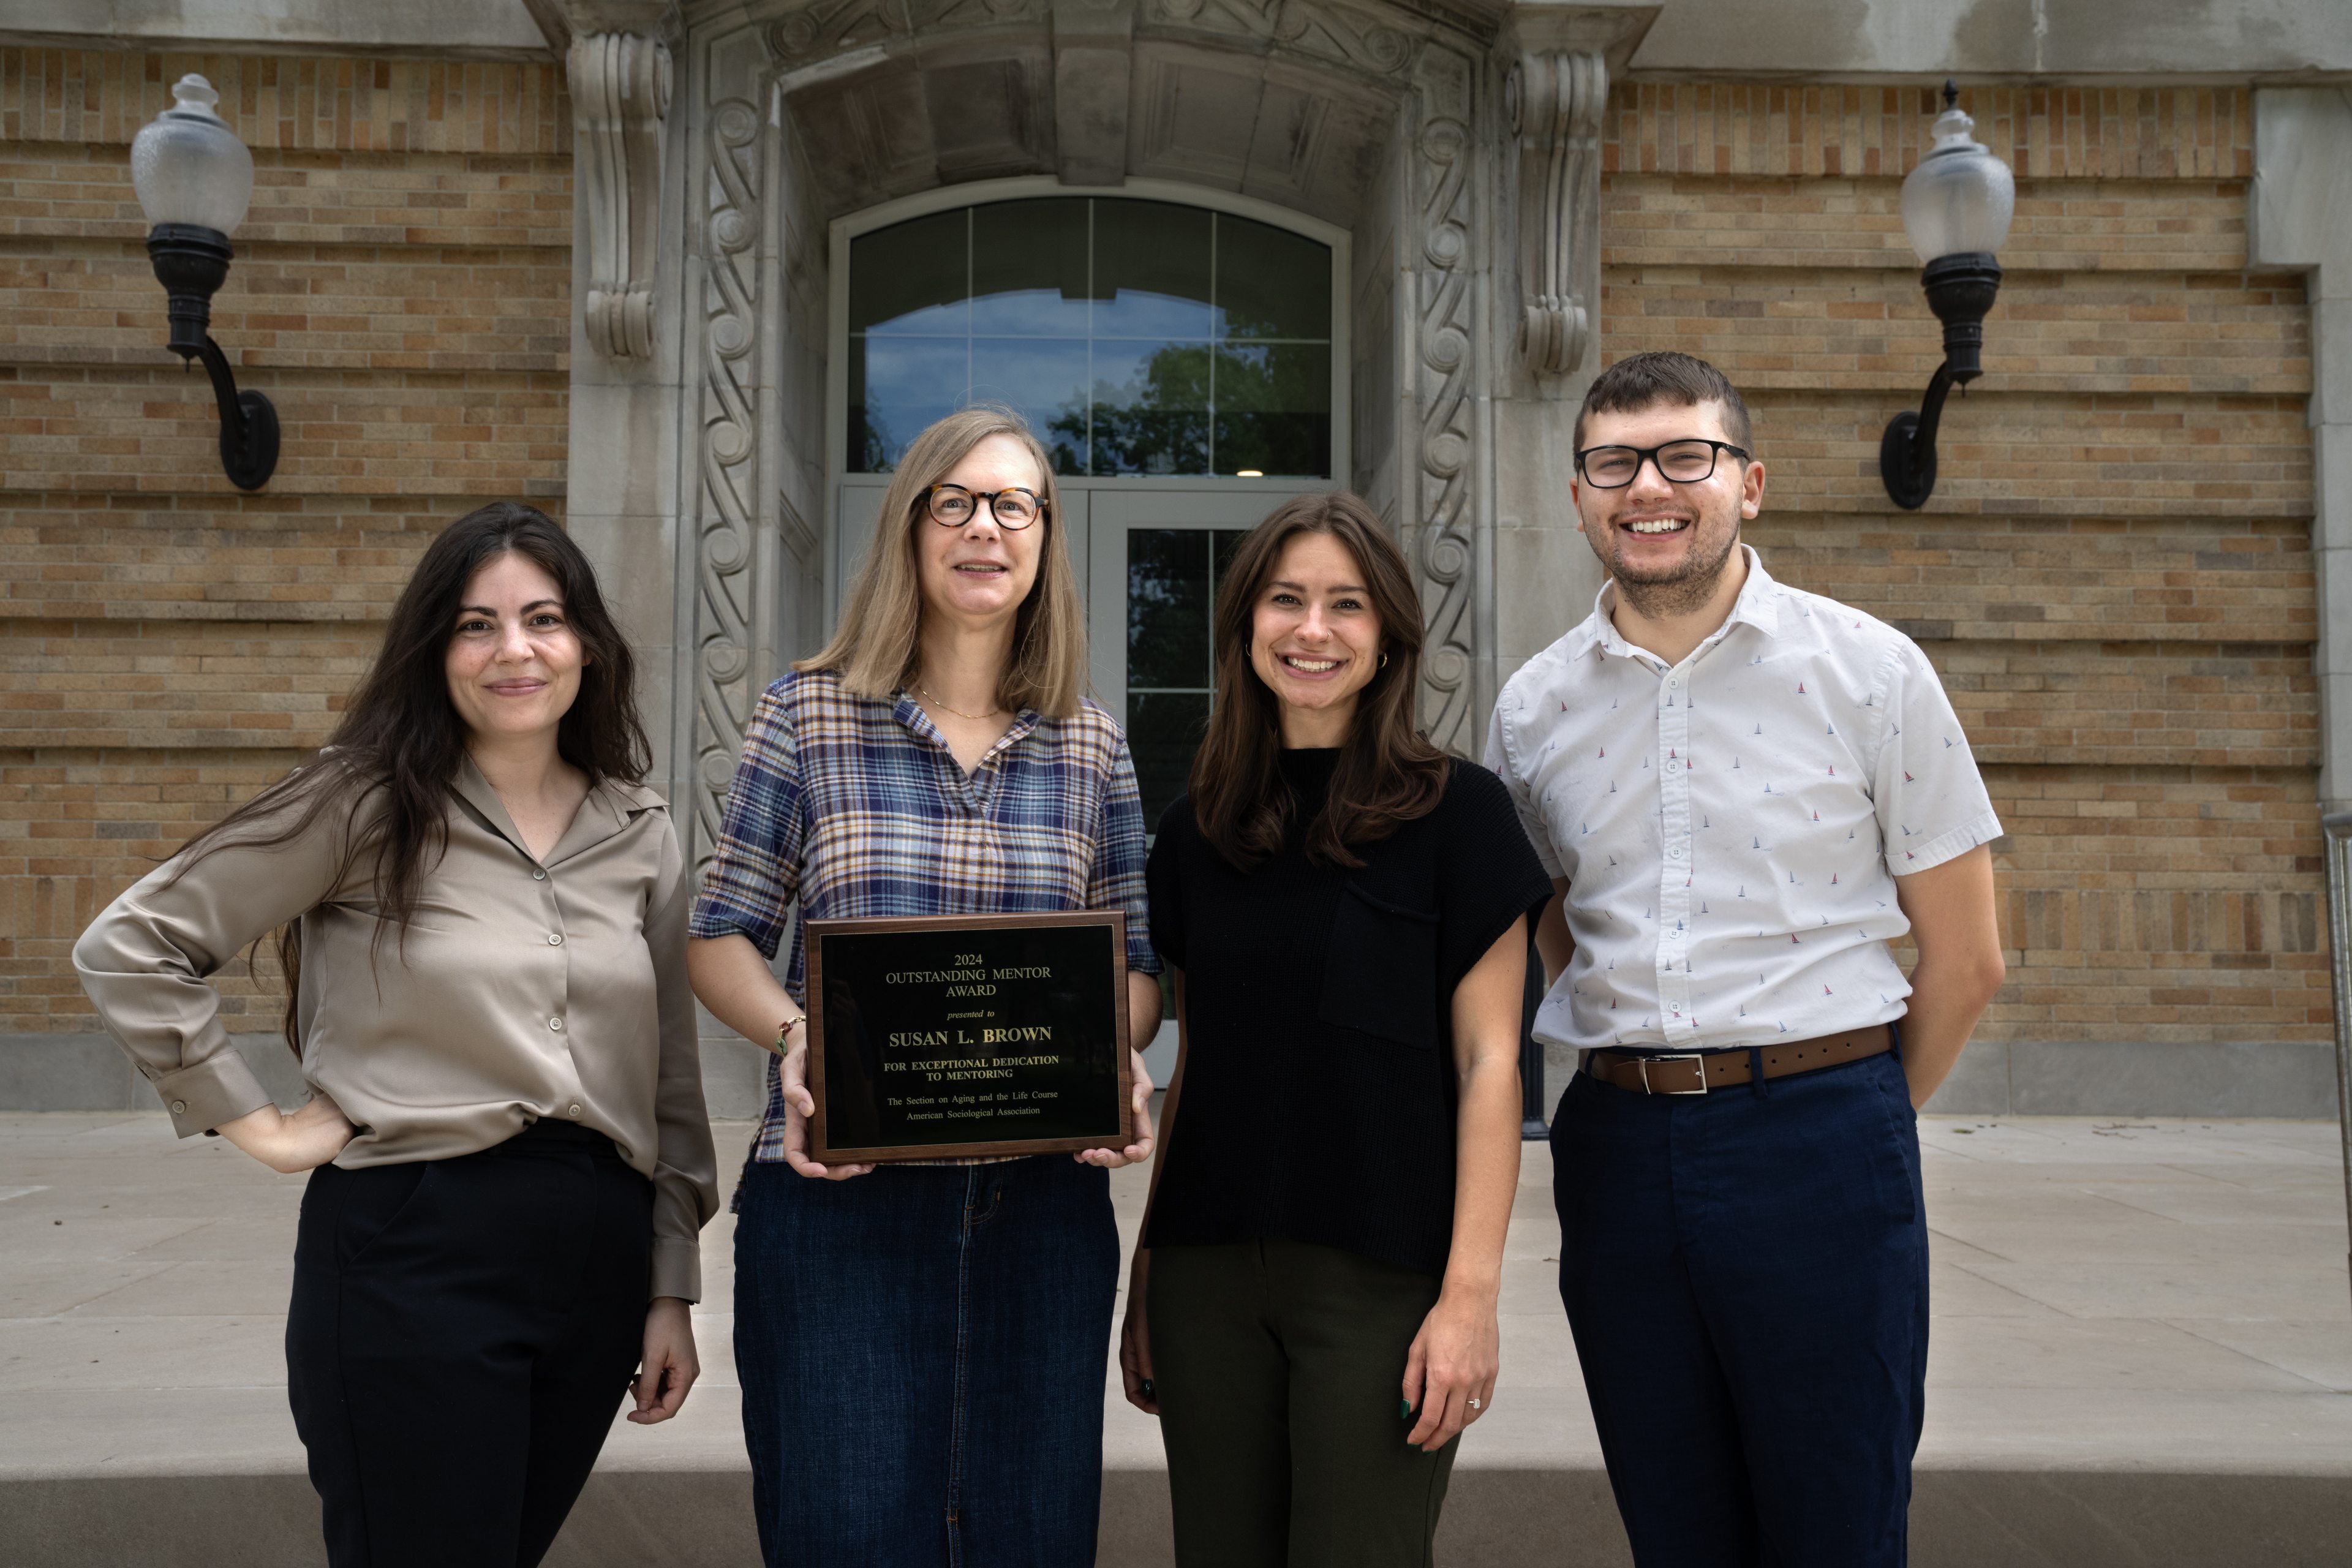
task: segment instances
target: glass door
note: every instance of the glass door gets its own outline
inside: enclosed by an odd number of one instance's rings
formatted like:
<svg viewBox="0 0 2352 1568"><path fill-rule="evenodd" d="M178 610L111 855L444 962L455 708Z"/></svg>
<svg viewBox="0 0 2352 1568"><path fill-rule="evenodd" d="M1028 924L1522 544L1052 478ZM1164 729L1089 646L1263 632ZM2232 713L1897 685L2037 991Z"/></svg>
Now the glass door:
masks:
<svg viewBox="0 0 2352 1568"><path fill-rule="evenodd" d="M1213 625L1225 567L1244 534L1286 497L1269 491L1134 491L1123 487L1094 489L1089 499L1089 639L1095 695L1124 723L1136 769L1147 832L1155 832L1160 813L1186 789L1191 765L1207 723L1213 689ZM1164 1087L1176 1064L1173 1009L1145 1060L1155 1082Z"/></svg>

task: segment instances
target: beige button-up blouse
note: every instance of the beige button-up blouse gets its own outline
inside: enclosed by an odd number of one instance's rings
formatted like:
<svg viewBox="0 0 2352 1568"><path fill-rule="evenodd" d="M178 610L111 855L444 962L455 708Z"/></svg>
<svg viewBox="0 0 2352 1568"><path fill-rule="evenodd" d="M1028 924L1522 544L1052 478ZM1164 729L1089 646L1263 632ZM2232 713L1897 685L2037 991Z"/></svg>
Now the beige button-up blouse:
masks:
<svg viewBox="0 0 2352 1568"><path fill-rule="evenodd" d="M306 1081L331 1097L360 1129L334 1162L347 1168L456 1157L501 1143L541 1117L601 1131L654 1186L653 1294L699 1299L698 1230L717 1208L716 1161L700 1079L695 1007L684 959L693 888L663 800L648 789L608 783L592 790L555 849L536 861L488 783L468 760L455 785L446 855L427 864L416 913L405 931L382 928L369 854L342 871L350 812L333 806L293 841L263 849L231 843L206 850L182 877L176 857L132 886L95 921L74 948L76 966L98 1013L165 1102L180 1136L203 1132L272 1102L226 1034L209 978L250 942L289 920L300 920L302 959L298 1021Z"/></svg>

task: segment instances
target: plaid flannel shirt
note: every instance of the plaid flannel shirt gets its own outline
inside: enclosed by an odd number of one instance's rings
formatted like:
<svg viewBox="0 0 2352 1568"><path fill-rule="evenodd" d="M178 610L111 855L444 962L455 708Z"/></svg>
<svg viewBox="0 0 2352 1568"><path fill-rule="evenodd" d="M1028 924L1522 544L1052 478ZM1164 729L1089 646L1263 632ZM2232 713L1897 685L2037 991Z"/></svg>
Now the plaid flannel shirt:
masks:
<svg viewBox="0 0 2352 1568"><path fill-rule="evenodd" d="M724 809L717 847L690 921L695 938L741 933L772 961L791 925L786 991L805 1006L803 920L1044 912L1094 909L1125 910L1129 970L1156 974L1161 966L1149 941L1145 827L1124 732L1102 707L1087 700L1074 717L1052 721L1024 708L968 776L919 703L902 691L894 703L848 694L831 671L792 672L767 689L752 719ZM784 1121L779 1062L769 1063L766 1109L751 1158L781 1162Z"/></svg>

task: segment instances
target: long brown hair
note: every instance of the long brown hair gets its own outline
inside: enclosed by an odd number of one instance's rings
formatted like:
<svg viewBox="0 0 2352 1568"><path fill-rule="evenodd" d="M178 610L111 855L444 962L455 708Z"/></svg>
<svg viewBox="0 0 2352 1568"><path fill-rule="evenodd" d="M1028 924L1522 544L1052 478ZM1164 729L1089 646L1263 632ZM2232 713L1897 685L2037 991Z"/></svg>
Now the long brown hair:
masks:
<svg viewBox="0 0 2352 1568"><path fill-rule="evenodd" d="M910 443L885 493L876 533L863 557L835 636L820 652L793 665L796 669L836 671L845 689L858 696L884 700L908 687L919 675L922 603L917 535L930 524L926 510L929 494L982 439L1009 435L1028 448L1042 475L1044 514L1036 581L1016 613L1013 649L996 697L1008 709L1030 708L1051 719L1074 716L1087 683L1086 616L1067 552L1059 494L1052 462L1024 418L1012 409L982 405L947 416L926 428Z"/></svg>
<svg viewBox="0 0 2352 1568"><path fill-rule="evenodd" d="M347 826L366 822L362 831L346 830L338 882L368 855L383 921L404 934L417 908L426 870L446 848L448 803L466 752L467 729L449 699L446 660L467 584L481 567L511 552L534 563L558 584L567 618L586 656L578 695L557 729L558 754L586 775L592 788L606 780L640 784L651 763L651 749L636 707L634 652L604 604L592 564L578 545L544 513L519 502L500 501L480 508L451 524L432 540L393 609L378 657L316 763L299 768L182 846L173 880L213 848L278 847L310 832L323 813L341 807ZM289 1047L300 1056L298 1014L301 947L299 920L280 926L274 942L288 992L282 1031Z"/></svg>
<svg viewBox="0 0 2352 1568"><path fill-rule="evenodd" d="M1307 829L1306 848L1310 859L1350 868L1365 864L1349 847L1377 841L1437 807L1445 787L1450 760L1418 731L1413 719L1423 632L1418 596L1406 562L1367 504L1351 492L1299 495L1279 507L1241 542L1225 573L1214 615L1216 690L1207 734L1192 763L1189 790L1200 832L1223 858L1246 872L1280 850L1290 830L1294 799L1279 773L1279 700L1251 664L1255 608L1288 543L1307 532L1331 534L1353 555L1380 625L1384 659L1358 696L1355 721L1342 748L1325 807Z"/></svg>

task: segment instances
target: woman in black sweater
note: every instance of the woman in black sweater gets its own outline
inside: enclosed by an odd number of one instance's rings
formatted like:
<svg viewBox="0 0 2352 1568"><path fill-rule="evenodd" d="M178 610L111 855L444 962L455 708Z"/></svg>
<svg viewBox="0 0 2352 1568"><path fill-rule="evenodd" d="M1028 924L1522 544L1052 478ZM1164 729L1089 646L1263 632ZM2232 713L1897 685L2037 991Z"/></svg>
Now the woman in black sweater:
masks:
<svg viewBox="0 0 2352 1568"><path fill-rule="evenodd" d="M1185 795L1162 816L1148 870L1154 942L1173 971L1181 1043L1121 1343L1127 1397L1163 1422L1180 1564L1425 1564L1460 1431L1490 1407L1498 1363L1496 1289L1519 1157L1518 1047L1528 925L1551 891L1503 786L1490 773L1443 754L1412 728L1423 622L1405 562L1360 499L1342 493L1303 496L1281 507L1241 543L1219 587L1216 704Z"/></svg>

